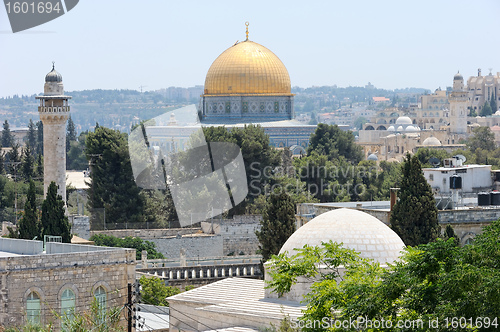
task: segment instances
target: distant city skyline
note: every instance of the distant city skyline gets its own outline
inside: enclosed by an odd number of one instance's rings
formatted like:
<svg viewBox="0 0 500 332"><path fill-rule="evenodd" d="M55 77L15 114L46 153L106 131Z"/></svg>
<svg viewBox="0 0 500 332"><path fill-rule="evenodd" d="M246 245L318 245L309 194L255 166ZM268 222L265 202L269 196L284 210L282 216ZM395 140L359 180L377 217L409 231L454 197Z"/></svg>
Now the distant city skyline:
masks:
<svg viewBox="0 0 500 332"><path fill-rule="evenodd" d="M245 22L249 20L249 39L263 45L275 53L288 69L293 86L363 86L370 82L378 88L391 89L414 87L433 90L439 87L443 89L452 84L453 75L459 70L466 80L481 68L483 74L500 72L500 48L494 37L499 25L500 2L493 0L470 1L458 0L405 2L399 1L307 1L255 1L248 3L225 1L210 2L200 1L169 2L165 1L104 1L81 1L73 10L52 21L24 32L12 34L4 6L0 11L0 97L35 94L43 91L44 76L50 71L53 60L63 77L66 90L113 89L156 90L172 86L187 87L204 84L205 76L211 64L219 54L239 40L245 40Z"/></svg>

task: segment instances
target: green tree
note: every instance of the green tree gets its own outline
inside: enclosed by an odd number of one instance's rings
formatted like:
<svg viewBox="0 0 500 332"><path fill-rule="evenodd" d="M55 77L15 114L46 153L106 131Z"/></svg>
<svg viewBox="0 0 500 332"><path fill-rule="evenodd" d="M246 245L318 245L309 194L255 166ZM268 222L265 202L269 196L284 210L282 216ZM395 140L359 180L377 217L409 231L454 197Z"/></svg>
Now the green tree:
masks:
<svg viewBox="0 0 500 332"><path fill-rule="evenodd" d="M492 115L492 109L489 102L487 101L485 101L485 103L482 108L480 112L480 115L483 116L488 116Z"/></svg>
<svg viewBox="0 0 500 332"><path fill-rule="evenodd" d="M5 168L5 154L0 147L0 175L3 174L4 174Z"/></svg>
<svg viewBox="0 0 500 332"><path fill-rule="evenodd" d="M418 157L407 154L402 167L402 179L397 201L390 215L390 221L391 227L401 238L406 245L413 246L428 243L434 241L439 235L440 229L437 216L437 210L432 190L430 186L423 175L420 163Z"/></svg>
<svg viewBox="0 0 500 332"><path fill-rule="evenodd" d="M496 102L495 94L492 92L490 100L490 107L492 111L493 115L497 110L498 112L497 100Z"/></svg>
<svg viewBox="0 0 500 332"><path fill-rule="evenodd" d="M459 243L459 239L453 228L450 224L448 224L445 229L443 238L446 240L453 238L456 244L458 245Z"/></svg>
<svg viewBox="0 0 500 332"><path fill-rule="evenodd" d="M70 151L71 143L77 140L77 136L76 132L75 125L71 117L72 116L69 116L67 125L66 142L66 152Z"/></svg>
<svg viewBox="0 0 500 332"><path fill-rule="evenodd" d="M361 146L360 146L355 143L354 136L351 131L343 131L336 125L329 125L320 123L315 132L311 135L310 143L307 150L308 156L315 152L321 155L326 155L331 160L338 159L341 155L353 164L357 165L363 158L363 154Z"/></svg>
<svg viewBox="0 0 500 332"><path fill-rule="evenodd" d="M295 231L295 204L289 195L284 192L275 192L268 197L266 206L262 218L260 231L256 231L256 235L259 241L259 248L262 255L262 263L266 262L272 255L276 255L286 241Z"/></svg>
<svg viewBox="0 0 500 332"><path fill-rule="evenodd" d="M467 141L467 145L474 154L478 148L484 149L482 150L492 151L496 149L495 137L493 133L489 127L484 126L478 127L473 130L474 135Z"/></svg>
<svg viewBox="0 0 500 332"><path fill-rule="evenodd" d="M64 243L71 243L71 229L68 218L65 214L64 202L61 196L57 194L57 184L52 180L48 188L46 197L42 204L41 227L41 231L42 239L44 235L61 236Z"/></svg>
<svg viewBox="0 0 500 332"><path fill-rule="evenodd" d="M180 289L176 287L166 286L164 281L157 277L151 277L141 276L139 281L142 287L141 296L141 300L143 303L158 306L170 306L166 299L171 296L181 293Z"/></svg>
<svg viewBox="0 0 500 332"><path fill-rule="evenodd" d="M42 121L38 121L36 124L37 130L37 142L36 149L35 149L37 154L42 154L43 156L43 123Z"/></svg>
<svg viewBox="0 0 500 332"><path fill-rule="evenodd" d="M10 130L10 127L8 121L9 120L5 120L3 125L2 136L1 141L2 147L10 147L14 145L14 138Z"/></svg>
<svg viewBox="0 0 500 332"><path fill-rule="evenodd" d="M39 179L43 180L44 173L43 158L42 154L38 154L37 156L36 169L36 175Z"/></svg>
<svg viewBox="0 0 500 332"><path fill-rule="evenodd" d="M66 163L66 169L71 170L84 170L88 168L88 162L85 153L85 146L86 138L89 132L81 132L77 140L69 141L70 147L67 152Z"/></svg>
<svg viewBox="0 0 500 332"><path fill-rule="evenodd" d="M17 177L19 174L19 170L20 168L18 167L21 162L21 156L19 150L19 146L18 144L14 144L9 152L6 153L6 160L8 163L7 172L15 176L15 181L17 181Z"/></svg>
<svg viewBox="0 0 500 332"><path fill-rule="evenodd" d="M126 137L118 131L99 126L93 133L89 133L86 139L86 156L91 165L91 183L88 191L88 204L90 209L105 209L106 220L111 220L116 223L139 223L144 221L144 211L145 205L144 198L140 195L140 191L135 182L132 170Z"/></svg>
<svg viewBox="0 0 500 332"><path fill-rule="evenodd" d="M29 188L22 218L19 222L18 225L19 238L24 239L32 240L36 238L41 241L40 231L39 212L36 203L36 190L34 181L31 180L29 184Z"/></svg>
<svg viewBox="0 0 500 332"><path fill-rule="evenodd" d="M267 170L276 168L280 163L281 156L279 151L270 145L269 137L260 126L251 124L241 128L234 128L230 131L224 127L204 127L203 130L205 138L207 142L227 142L234 143L241 148L247 179L249 194L243 202L230 211L230 215L244 213L248 205L252 203L254 199L263 193L267 184L270 182L273 175ZM192 137L193 140L199 140L201 137Z"/></svg>
<svg viewBox="0 0 500 332"><path fill-rule="evenodd" d="M29 121L27 139L27 144L28 144L34 149L36 149L37 143L37 137L36 128L35 124L31 118Z"/></svg>
<svg viewBox="0 0 500 332"><path fill-rule="evenodd" d="M28 181L34 176L35 172L35 160L34 158L32 149L29 143L27 143L22 152L21 171L22 177L27 181Z"/></svg>
<svg viewBox="0 0 500 332"><path fill-rule="evenodd" d="M142 251L145 250L148 252L148 259L162 259L166 258L157 250L155 243L135 237L131 237L119 238L111 235L101 234L95 234L90 237L90 241L94 241L95 245L100 246L116 247L136 249L136 259L139 260L141 259Z"/></svg>

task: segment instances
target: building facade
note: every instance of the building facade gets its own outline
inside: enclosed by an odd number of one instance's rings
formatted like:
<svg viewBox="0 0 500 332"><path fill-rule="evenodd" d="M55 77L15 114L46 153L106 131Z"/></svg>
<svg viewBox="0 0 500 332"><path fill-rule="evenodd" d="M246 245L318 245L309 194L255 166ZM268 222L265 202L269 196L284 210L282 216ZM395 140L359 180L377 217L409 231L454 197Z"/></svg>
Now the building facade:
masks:
<svg viewBox="0 0 500 332"><path fill-rule="evenodd" d="M104 311L112 307L121 307L127 302L127 284L135 282L135 250L129 249L113 248L57 243L46 243L45 251L43 241L37 241L0 238L0 325L6 327L21 326L27 323L31 323L44 325L56 321L54 314L82 313L90 308L92 301L96 300ZM60 329L60 325L53 328Z"/></svg>

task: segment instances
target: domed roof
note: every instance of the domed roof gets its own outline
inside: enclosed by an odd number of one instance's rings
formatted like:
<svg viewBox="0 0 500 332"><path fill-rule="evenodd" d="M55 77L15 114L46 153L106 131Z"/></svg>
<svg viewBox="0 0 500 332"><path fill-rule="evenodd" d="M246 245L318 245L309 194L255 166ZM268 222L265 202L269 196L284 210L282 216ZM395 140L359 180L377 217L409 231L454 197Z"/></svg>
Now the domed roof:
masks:
<svg viewBox="0 0 500 332"><path fill-rule="evenodd" d="M62 75L55 70L55 67L53 63L53 67L51 71L46 75L45 80L46 83L51 82L55 82L59 83L62 82Z"/></svg>
<svg viewBox="0 0 500 332"><path fill-rule="evenodd" d="M408 131L413 132L418 131L416 127L412 125L408 125L410 126L407 126L405 130Z"/></svg>
<svg viewBox="0 0 500 332"><path fill-rule="evenodd" d="M412 124L412 120L409 117L405 116L401 116L396 120L396 124L407 125L408 125Z"/></svg>
<svg viewBox="0 0 500 332"><path fill-rule="evenodd" d="M388 131L395 131L395 129L394 125L392 125L388 127L387 130Z"/></svg>
<svg viewBox="0 0 500 332"><path fill-rule="evenodd" d="M454 75L454 80L463 80L463 77L458 71L457 74Z"/></svg>
<svg viewBox="0 0 500 332"><path fill-rule="evenodd" d="M371 154L367 157L367 160L378 161L378 157L374 154L373 153Z"/></svg>
<svg viewBox="0 0 500 332"><path fill-rule="evenodd" d="M427 138L423 141L423 145L426 146L440 146L442 145L440 141L435 137L432 136Z"/></svg>
<svg viewBox="0 0 500 332"><path fill-rule="evenodd" d="M265 47L257 43L247 40L232 46L223 52L212 64L208 71L205 82L204 91L204 95L231 94L250 94L291 95L291 84L289 75L287 69L281 61L275 54Z"/></svg>
<svg viewBox="0 0 500 332"><path fill-rule="evenodd" d="M294 255L294 249L301 248L305 245L315 246L319 245L323 242L334 241L332 242L343 243L344 247L352 249L360 253L361 257L373 259L381 263L391 263L397 259L404 247L404 243L396 233L378 219L362 211L351 209L341 208L324 213L314 218L296 231L292 235L285 243L279 253L287 252Z"/></svg>
<svg viewBox="0 0 500 332"><path fill-rule="evenodd" d="M398 126L397 131L404 131L404 130L403 126L399 125L401 126Z"/></svg>

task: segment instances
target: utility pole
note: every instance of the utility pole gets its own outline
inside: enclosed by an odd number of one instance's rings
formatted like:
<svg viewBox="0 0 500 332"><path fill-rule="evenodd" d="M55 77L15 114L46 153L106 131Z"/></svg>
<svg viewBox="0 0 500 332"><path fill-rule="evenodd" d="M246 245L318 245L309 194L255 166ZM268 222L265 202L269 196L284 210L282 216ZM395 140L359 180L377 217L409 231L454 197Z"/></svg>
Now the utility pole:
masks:
<svg viewBox="0 0 500 332"><path fill-rule="evenodd" d="M130 283L128 283L128 298L127 305L128 309L127 324L127 330L128 332L132 332L132 327L133 311L132 292L132 284Z"/></svg>

